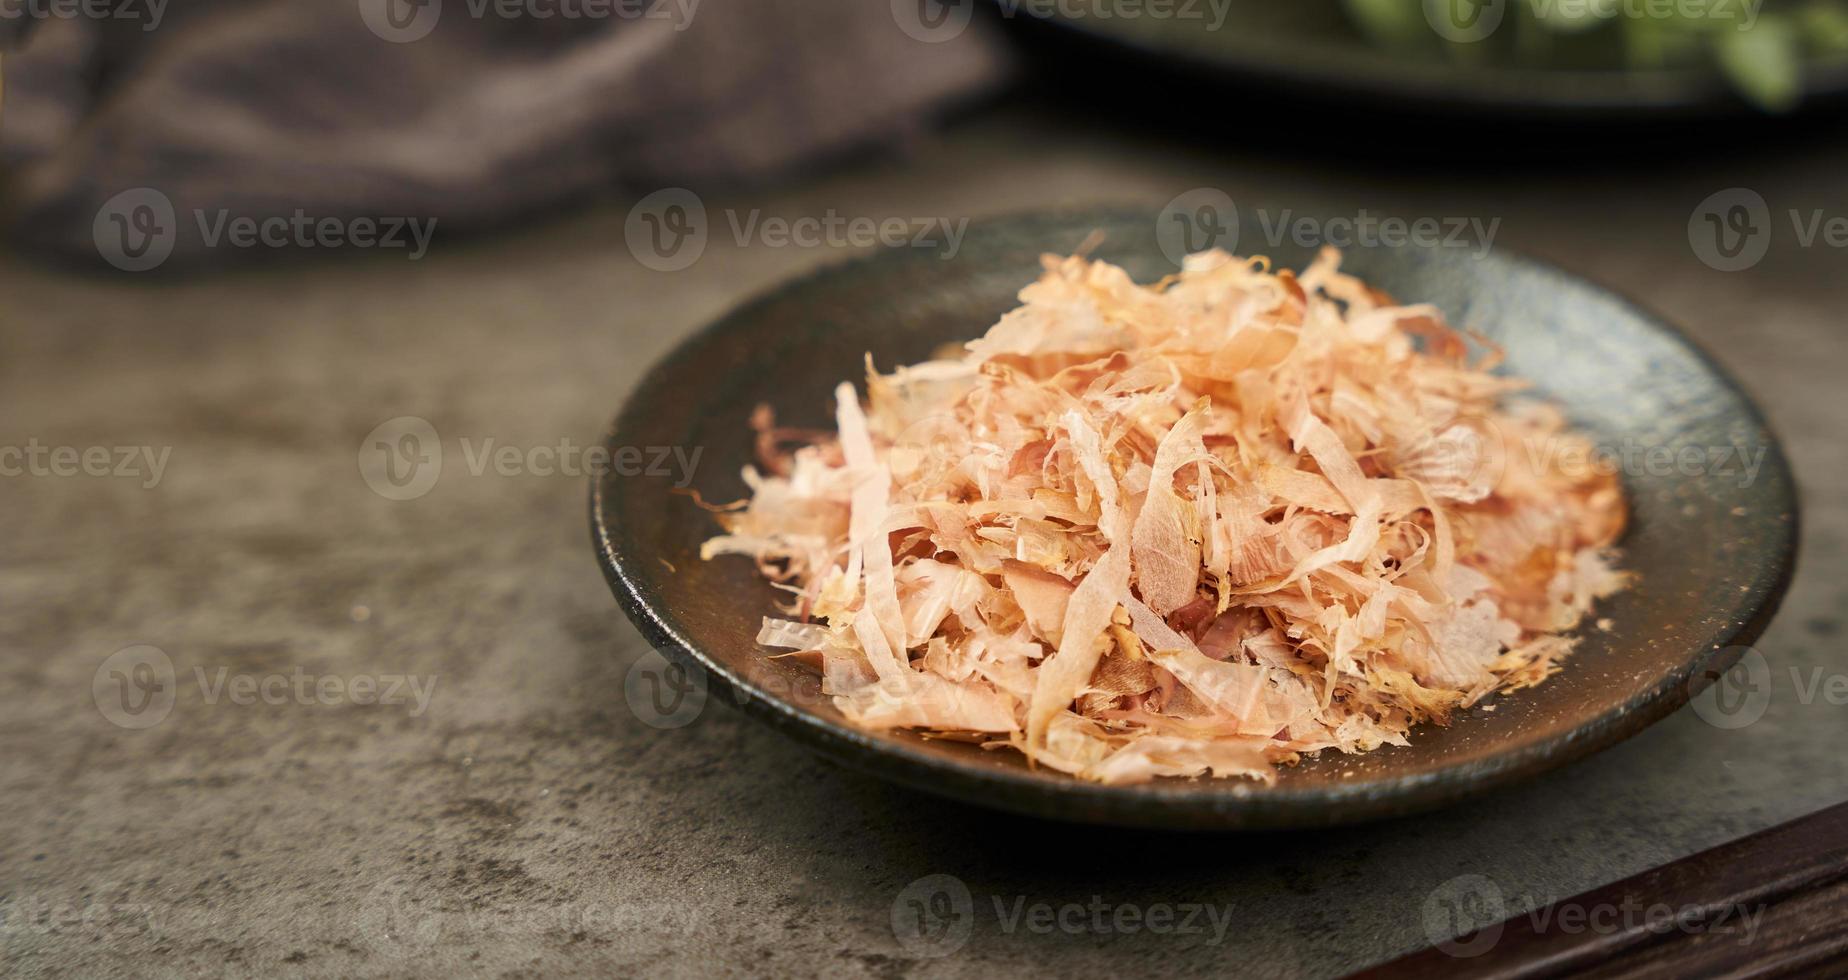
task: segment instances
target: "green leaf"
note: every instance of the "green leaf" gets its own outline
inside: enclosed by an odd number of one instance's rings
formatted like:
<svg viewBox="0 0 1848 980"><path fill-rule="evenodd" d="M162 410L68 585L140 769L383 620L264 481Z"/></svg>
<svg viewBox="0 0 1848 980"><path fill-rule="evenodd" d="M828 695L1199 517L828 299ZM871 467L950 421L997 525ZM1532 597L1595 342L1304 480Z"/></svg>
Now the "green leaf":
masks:
<svg viewBox="0 0 1848 980"><path fill-rule="evenodd" d="M1361 30L1376 42L1397 47L1406 47L1429 43L1435 35L1425 19L1420 0L1342 0L1347 12Z"/></svg>
<svg viewBox="0 0 1848 980"><path fill-rule="evenodd" d="M1808 47L1816 52L1829 53L1848 51L1848 13L1837 2L1810 3L1799 14L1802 34Z"/></svg>
<svg viewBox="0 0 1848 980"><path fill-rule="evenodd" d="M1788 19L1763 14L1751 30L1726 31L1715 35L1719 64L1734 86L1747 98L1769 111L1787 111L1797 104L1801 96L1800 34Z"/></svg>

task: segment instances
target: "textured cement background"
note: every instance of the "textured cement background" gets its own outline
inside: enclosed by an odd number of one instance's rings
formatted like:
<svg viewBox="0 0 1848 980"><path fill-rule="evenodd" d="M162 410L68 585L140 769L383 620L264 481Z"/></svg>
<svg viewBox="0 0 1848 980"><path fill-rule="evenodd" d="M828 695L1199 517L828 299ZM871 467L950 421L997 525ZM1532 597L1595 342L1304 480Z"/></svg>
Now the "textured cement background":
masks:
<svg viewBox="0 0 1848 980"><path fill-rule="evenodd" d="M707 200L768 215L975 216L1043 204L1165 200L1201 184L1279 203L1416 216L1502 218L1496 239L1626 287L1688 328L1747 380L1788 442L1805 495L1803 564L1784 611L1760 645L1774 672L1770 710L1756 725L1724 731L1685 711L1617 749L1522 787L1429 816L1336 831L1258 836L1167 836L1039 824L932 799L839 770L716 702L679 730L651 728L626 706L624 674L647 651L608 595L587 543L582 478L469 472L468 448L588 445L650 360L744 295L841 256L827 250L738 244L717 232L699 263L673 275L644 269L625 247L623 202L488 240L441 242L423 262L362 253L196 279L59 272L14 256L0 260L0 446L170 447L162 477L0 477L0 973L22 976L459 976L828 974L865 977L1334 975L1428 943L1425 913L1459 875L1483 875L1515 912L1848 798L1848 707L1802 697L1798 678L1839 676L1848 562L1842 436L1848 429L1848 252L1798 244L1786 210L1848 212L1840 181L1848 144L1729 155L1637 170L1589 163L1520 175L1374 173L1095 134L1088 119L1003 109L962 125L905 160L862 163L774 195ZM1778 222L1766 261L1741 274L1711 272L1688 247L1688 215L1710 192L1742 184L1763 194ZM441 477L425 496L394 502L368 489L357 462L363 439L382 422L410 414L433 423L445 454ZM210 683L222 676L434 680L428 703L353 705L345 695L240 704ZM898 940L891 913L909 884L928 875L952 875L968 889L967 941L946 957ZM1012 913L1073 903L1141 912L1210 904L1191 932L1105 931L1089 911L1046 934ZM145 643L159 649L176 672L169 712L139 702L145 677L112 653Z"/></svg>

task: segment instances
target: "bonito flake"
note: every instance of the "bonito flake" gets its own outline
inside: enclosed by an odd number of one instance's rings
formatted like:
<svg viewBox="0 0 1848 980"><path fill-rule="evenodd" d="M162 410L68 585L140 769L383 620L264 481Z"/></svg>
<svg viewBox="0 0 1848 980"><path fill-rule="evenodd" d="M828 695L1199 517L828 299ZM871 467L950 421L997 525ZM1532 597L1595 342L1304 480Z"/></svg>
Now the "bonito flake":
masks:
<svg viewBox="0 0 1848 980"><path fill-rule="evenodd" d="M1498 692L1538 684L1557 669L1591 603L1625 586L1611 551L1626 515L1615 475L1597 468L1569 472L1557 461L1589 459L1590 445L1548 404L1511 398L1522 382L1492 372L1498 352L1479 353L1430 306L1401 306L1339 269L1339 253L1327 249L1300 276L1215 250L1191 256L1180 275L1143 287L1109 263L1051 256L1016 308L956 356L868 376L865 402L848 382L837 390L836 433L778 429L767 407L756 414L760 463L746 472L750 501L718 516L728 532L707 542L703 556L744 555L793 598L780 617L766 618L758 641L821 668L824 691L854 725L913 729L1022 753L1033 762L1107 784L1207 775L1272 780L1276 766L1325 750L1367 752Z"/></svg>

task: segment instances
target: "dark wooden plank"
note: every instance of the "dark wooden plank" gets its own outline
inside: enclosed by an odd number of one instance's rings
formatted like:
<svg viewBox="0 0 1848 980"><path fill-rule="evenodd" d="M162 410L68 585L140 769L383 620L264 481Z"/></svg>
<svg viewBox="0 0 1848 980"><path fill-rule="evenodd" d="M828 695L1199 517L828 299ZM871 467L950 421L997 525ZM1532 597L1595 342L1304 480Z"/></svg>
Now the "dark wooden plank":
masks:
<svg viewBox="0 0 1848 980"><path fill-rule="evenodd" d="M1671 937L1668 941L1634 947L1609 961L1575 973L1581 977L1677 980L1687 977L1780 976L1817 971L1829 964L1848 965L1848 880L1800 893L1766 908L1754 927L1742 934L1703 932Z"/></svg>
<svg viewBox="0 0 1848 980"><path fill-rule="evenodd" d="M1372 980L1406 977L1535 978L1584 974L1603 977L1776 976L1848 965L1848 804L1842 804L1530 912L1354 975ZM1487 945L1487 950L1469 957L1454 953Z"/></svg>

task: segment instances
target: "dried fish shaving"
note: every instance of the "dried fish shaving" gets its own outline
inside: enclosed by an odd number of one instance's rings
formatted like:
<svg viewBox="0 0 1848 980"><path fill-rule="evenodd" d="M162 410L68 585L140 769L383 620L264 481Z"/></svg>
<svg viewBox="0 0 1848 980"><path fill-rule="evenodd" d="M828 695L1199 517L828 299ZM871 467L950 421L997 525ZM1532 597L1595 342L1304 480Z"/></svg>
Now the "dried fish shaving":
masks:
<svg viewBox="0 0 1848 980"><path fill-rule="evenodd" d="M1614 474L1563 469L1557 461L1589 458L1589 445L1550 405L1516 399L1523 382L1491 372L1497 351L1470 361L1471 344L1428 305L1402 306L1341 270L1332 248L1298 275L1216 250L1190 256L1179 275L1146 287L1106 262L1048 256L1017 307L957 355L880 374L868 362L867 401L840 385L834 434L777 428L768 407L757 412L759 462L746 471L749 505L715 515L727 532L707 542L702 556L743 555L794 597L782 617L767 617L757 641L822 667L824 691L853 724L974 740L1088 780L1116 784L1205 775L1273 780L1276 767L1324 750L1367 752L1499 692L1535 685L1559 669L1590 606L1629 582L1612 564L1627 512Z"/></svg>

